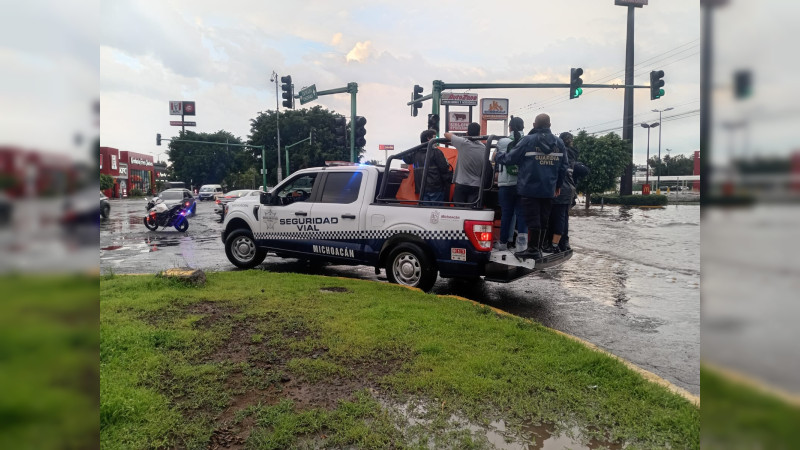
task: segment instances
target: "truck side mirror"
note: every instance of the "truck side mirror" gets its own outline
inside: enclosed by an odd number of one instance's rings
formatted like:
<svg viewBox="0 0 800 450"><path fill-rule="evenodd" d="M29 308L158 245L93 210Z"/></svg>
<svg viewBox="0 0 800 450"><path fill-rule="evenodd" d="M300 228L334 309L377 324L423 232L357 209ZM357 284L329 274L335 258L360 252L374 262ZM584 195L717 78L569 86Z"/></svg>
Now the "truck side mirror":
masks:
<svg viewBox="0 0 800 450"><path fill-rule="evenodd" d="M270 194L265 192L261 192L260 195L260 203L264 205L268 205L270 204L271 196Z"/></svg>

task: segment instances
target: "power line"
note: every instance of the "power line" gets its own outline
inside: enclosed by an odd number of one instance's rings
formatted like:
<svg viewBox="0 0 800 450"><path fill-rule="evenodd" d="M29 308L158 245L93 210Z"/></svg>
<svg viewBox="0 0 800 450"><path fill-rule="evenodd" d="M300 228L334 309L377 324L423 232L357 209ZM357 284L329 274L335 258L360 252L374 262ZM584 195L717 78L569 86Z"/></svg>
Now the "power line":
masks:
<svg viewBox="0 0 800 450"><path fill-rule="evenodd" d="M662 122L666 122L699 116L700 110L696 109L682 113L662 118ZM623 126L618 126L620 127L615 127L593 132L588 132L589 135L593 135L610 132L624 128ZM622 120L621 118L617 120Z"/></svg>

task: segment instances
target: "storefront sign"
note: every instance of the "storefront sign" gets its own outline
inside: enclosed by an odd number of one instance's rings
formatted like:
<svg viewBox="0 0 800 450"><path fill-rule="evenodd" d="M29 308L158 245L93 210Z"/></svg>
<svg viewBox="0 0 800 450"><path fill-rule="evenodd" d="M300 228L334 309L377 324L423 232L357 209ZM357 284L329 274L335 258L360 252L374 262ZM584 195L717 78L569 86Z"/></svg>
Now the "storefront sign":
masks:
<svg viewBox="0 0 800 450"><path fill-rule="evenodd" d="M139 165L148 166L152 167L154 162L134 157L130 157L130 163ZM114 160L112 155L112 165Z"/></svg>
<svg viewBox="0 0 800 450"><path fill-rule="evenodd" d="M444 92L441 94L440 105L452 105L473 106L477 106L478 102L478 93L460 93Z"/></svg>
<svg viewBox="0 0 800 450"><path fill-rule="evenodd" d="M459 112L449 111L448 118L448 130L455 132L466 132L468 128L469 122L469 113L466 111Z"/></svg>
<svg viewBox="0 0 800 450"><path fill-rule="evenodd" d="M128 169L127 164L122 164L122 162L119 166L119 173L120 177L127 177L128 173Z"/></svg>
<svg viewBox="0 0 800 450"><path fill-rule="evenodd" d="M508 109L509 101L508 99L490 98L483 98L481 101L481 117L485 120L504 120L508 119Z"/></svg>
<svg viewBox="0 0 800 450"><path fill-rule="evenodd" d="M116 155L111 154L111 166L112 170L117 170L117 162Z"/></svg>

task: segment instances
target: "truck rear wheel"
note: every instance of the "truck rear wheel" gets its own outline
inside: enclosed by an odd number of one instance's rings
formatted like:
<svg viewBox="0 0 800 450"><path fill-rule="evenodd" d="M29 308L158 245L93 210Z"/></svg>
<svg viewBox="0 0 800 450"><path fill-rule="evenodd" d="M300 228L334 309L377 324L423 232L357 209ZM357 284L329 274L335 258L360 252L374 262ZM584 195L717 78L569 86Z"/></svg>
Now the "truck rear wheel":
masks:
<svg viewBox="0 0 800 450"><path fill-rule="evenodd" d="M231 263L240 268L247 269L255 267L262 263L266 256L266 250L258 247L252 234L249 230L241 229L237 229L229 234L225 243L225 249L226 255Z"/></svg>
<svg viewBox="0 0 800 450"><path fill-rule="evenodd" d="M427 292L432 288L437 278L437 270L432 260L428 256L418 245L411 243L402 243L393 248L389 253L386 264L386 269L387 277L390 282L407 286L415 287Z"/></svg>

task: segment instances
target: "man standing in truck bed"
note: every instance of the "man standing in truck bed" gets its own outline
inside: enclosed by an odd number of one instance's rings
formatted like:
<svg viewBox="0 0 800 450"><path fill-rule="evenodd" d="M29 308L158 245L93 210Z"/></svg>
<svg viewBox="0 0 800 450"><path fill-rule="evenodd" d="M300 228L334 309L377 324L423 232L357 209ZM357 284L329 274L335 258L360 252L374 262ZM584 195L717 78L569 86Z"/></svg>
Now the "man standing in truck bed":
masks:
<svg viewBox="0 0 800 450"><path fill-rule="evenodd" d="M550 210L554 197L558 196L566 175L568 164L568 157L564 143L551 132L550 117L546 114L539 114L535 119L533 130L518 143L510 152L498 155L496 161L500 164L516 164L519 168L517 183L517 192L522 198L522 206L525 212L528 229L528 248L514 253L519 258L541 259L542 240L548 225Z"/></svg>
<svg viewBox="0 0 800 450"><path fill-rule="evenodd" d="M482 184L482 171L485 159L485 145L480 142L463 138L447 131L444 135L458 151L458 160L454 174L454 180L455 188L453 198L453 203L471 203L477 200ZM468 125L467 135L471 137L480 136L480 124L473 122ZM491 165L485 169L492 171Z"/></svg>

